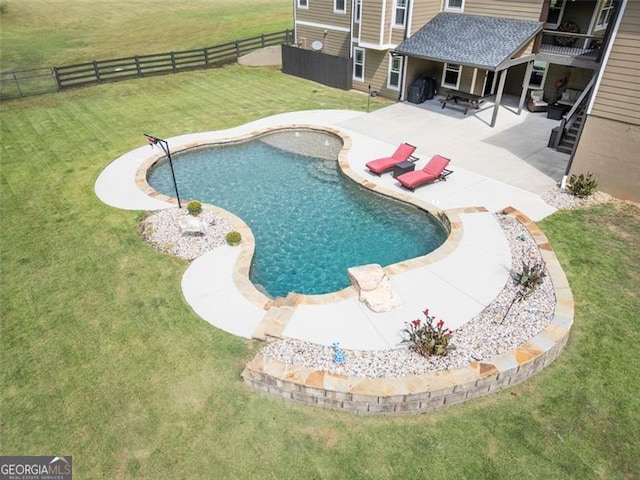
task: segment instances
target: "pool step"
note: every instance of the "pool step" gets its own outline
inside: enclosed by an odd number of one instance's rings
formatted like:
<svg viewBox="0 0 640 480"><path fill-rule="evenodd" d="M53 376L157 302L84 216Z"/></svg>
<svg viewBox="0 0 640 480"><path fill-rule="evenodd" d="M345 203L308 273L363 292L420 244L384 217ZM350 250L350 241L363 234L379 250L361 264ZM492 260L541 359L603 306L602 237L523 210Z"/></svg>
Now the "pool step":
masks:
<svg viewBox="0 0 640 480"><path fill-rule="evenodd" d="M334 183L338 182L340 179L340 175L336 168L336 161L317 161L309 163L308 170L309 174L320 181Z"/></svg>
<svg viewBox="0 0 640 480"><path fill-rule="evenodd" d="M260 323L252 334L252 338L263 340L271 340L281 338L284 330L295 312L297 306L301 301L304 296L294 293L290 293L285 297L276 297L269 306L265 315Z"/></svg>

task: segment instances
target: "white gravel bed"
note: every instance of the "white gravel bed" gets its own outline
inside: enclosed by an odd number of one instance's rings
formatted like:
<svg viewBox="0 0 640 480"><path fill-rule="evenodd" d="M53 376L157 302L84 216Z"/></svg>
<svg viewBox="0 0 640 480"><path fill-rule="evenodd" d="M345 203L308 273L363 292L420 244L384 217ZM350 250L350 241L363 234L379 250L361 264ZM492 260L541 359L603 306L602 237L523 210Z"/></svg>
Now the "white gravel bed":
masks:
<svg viewBox="0 0 640 480"><path fill-rule="evenodd" d="M585 198L580 198L575 196L567 190L563 190L559 188L554 188L541 196L542 200L554 207L558 209L573 209L610 202L614 200L611 196L603 192L597 192Z"/></svg>
<svg viewBox="0 0 640 480"><path fill-rule="evenodd" d="M187 260L192 260L214 248L226 244L226 234L234 229L229 221L224 218L203 210L197 218L207 226L204 234L183 234L180 229L178 223L179 218L190 216L186 208L170 208L151 213L140 222L139 232L143 239L162 252L174 255Z"/></svg>

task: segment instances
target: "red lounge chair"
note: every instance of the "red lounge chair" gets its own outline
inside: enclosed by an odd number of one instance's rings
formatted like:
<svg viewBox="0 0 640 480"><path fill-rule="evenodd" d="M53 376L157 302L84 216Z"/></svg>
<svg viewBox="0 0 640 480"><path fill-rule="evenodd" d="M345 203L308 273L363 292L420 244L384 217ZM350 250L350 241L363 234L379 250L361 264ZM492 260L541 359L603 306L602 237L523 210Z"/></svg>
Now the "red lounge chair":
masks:
<svg viewBox="0 0 640 480"><path fill-rule="evenodd" d="M412 171L398 176L397 180L406 188L413 190L417 187L426 183L438 180L446 180L446 177L454 172L445 168L451 160L439 155L434 155L425 167L421 170Z"/></svg>
<svg viewBox="0 0 640 480"><path fill-rule="evenodd" d="M372 173L379 175L393 169L395 164L408 160L414 162L418 160L418 158L412 155L416 148L416 147L407 143L403 143L398 147L391 157L386 157L373 160L367 163L366 166Z"/></svg>

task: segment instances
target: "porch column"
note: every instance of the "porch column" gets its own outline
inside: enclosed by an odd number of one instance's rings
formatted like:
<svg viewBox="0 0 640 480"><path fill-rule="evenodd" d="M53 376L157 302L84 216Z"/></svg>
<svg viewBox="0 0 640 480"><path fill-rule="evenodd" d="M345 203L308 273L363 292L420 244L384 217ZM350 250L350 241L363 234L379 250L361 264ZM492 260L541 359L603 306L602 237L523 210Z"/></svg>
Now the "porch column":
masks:
<svg viewBox="0 0 640 480"><path fill-rule="evenodd" d="M501 103L502 93L503 95L504 85L506 80L506 76L508 69L505 69L495 73L498 73L500 76L499 83L494 106L494 109L490 126L494 127L496 123L498 111Z"/></svg>
<svg viewBox="0 0 640 480"><path fill-rule="evenodd" d="M522 90L519 103L518 110L517 114L520 115L522 111L523 107L528 91L529 82L530 80L534 61L528 62L522 86Z"/></svg>

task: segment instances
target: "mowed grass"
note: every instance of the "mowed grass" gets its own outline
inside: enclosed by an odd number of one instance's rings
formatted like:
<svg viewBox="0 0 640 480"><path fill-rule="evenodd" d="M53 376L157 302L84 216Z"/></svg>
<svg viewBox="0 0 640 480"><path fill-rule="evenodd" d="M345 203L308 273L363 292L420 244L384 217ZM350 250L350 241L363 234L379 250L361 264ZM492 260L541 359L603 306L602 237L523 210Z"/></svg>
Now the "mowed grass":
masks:
<svg viewBox="0 0 640 480"><path fill-rule="evenodd" d="M180 1L158 0L0 0L0 70L23 69L33 67L49 67L128 56L193 49L293 28L293 13L291 0L248 0L244 1L214 0L184 0Z"/></svg>
<svg viewBox="0 0 640 480"><path fill-rule="evenodd" d="M396 418L358 416L284 402L246 388L239 374L260 345L224 333L198 318L183 301L179 280L188 263L158 253L139 240L136 231L141 212L121 211L102 204L92 191L96 177L116 157L145 143L142 131L168 137L184 133L225 128L278 112L319 108L366 109L367 96L332 89L281 74L278 70L234 67L124 82L1 103L1 158L0 301L2 329L0 340L0 447L3 455L74 455L74 478L145 479L201 478L206 479L463 479L633 479L640 470L640 424L638 344L640 211L636 206L616 205L553 215L541 223L569 276L577 304L575 322L568 345L558 360L531 380L509 390L434 413ZM371 108L385 104L377 97Z"/></svg>

